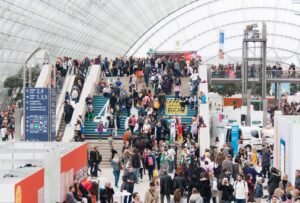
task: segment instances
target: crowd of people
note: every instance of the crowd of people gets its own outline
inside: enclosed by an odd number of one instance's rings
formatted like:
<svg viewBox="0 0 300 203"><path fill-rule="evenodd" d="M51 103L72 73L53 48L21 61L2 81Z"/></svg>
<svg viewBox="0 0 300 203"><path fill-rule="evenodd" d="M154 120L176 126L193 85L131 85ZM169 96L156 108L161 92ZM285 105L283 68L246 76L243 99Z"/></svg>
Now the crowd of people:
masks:
<svg viewBox="0 0 300 203"><path fill-rule="evenodd" d="M283 99L281 103L281 108L283 115L300 115L300 103L298 102L292 102L290 103L286 100L288 99Z"/></svg>
<svg viewBox="0 0 300 203"><path fill-rule="evenodd" d="M200 154L200 149L198 143L188 139L184 144L177 143L169 144L167 140L156 144L152 147L145 146L143 150L140 146L139 142L132 140L131 144L127 139L122 151L118 153L114 148L113 140L111 139L110 143L112 151L111 164L114 177L114 181L105 183L105 188L100 190L100 196L101 202L114 202L113 196L116 190L126 191L131 194L124 198L124 203L130 202L139 203L168 202L181 203L185 202L192 203L200 203L220 202L224 203L239 202L256 202L258 203L268 201L274 203L284 202L291 203L300 201L300 170L296 170L295 178L295 182L291 182L288 176L272 166L272 146L264 146L261 152L257 152L254 148L250 153L240 144L237 155L229 142L220 149L216 146L206 150L204 154ZM149 180L149 189L142 194L135 192L140 182L145 180ZM101 162L99 159L100 155L89 155L93 157L90 162L91 167L95 166ZM95 147L90 153L96 154L97 149ZM98 170L98 166L91 171L93 173Z"/></svg>
<svg viewBox="0 0 300 203"><path fill-rule="evenodd" d="M242 76L242 65L238 63L236 64L232 64L228 63L230 64L224 64L212 65L211 69L212 71L212 77L215 78L241 78ZM266 77L269 78L283 78L281 77L290 78L296 78L296 68L294 64L293 63L289 66L288 71L284 72L282 66L278 63L277 63L272 66L271 65L267 65L266 70ZM250 78L254 78L258 77L261 73L261 66L258 66L254 64L253 64L248 67L248 77Z"/></svg>
<svg viewBox="0 0 300 203"><path fill-rule="evenodd" d="M9 141L14 140L15 122L14 111L15 113L15 105L13 104L6 106L5 110L0 113L0 121L1 127L0 131L1 135L1 141Z"/></svg>
<svg viewBox="0 0 300 203"><path fill-rule="evenodd" d="M197 111L199 97L198 99L197 96L198 86L201 81L196 66L193 67L190 76L190 95L186 92L181 91L181 77L181 70L177 72L176 66L177 60L170 59L165 63L161 58L154 60L152 58L141 60L140 68L135 68L133 64L132 74L129 74L129 85L126 87L121 81L119 77L115 80L111 77L107 82L104 78L99 82L98 86L99 92L109 99L109 106L106 113L107 118L105 121L101 120L98 124L97 130L101 138L102 133L106 130L115 135L115 130L120 128L120 122L122 114L126 111L127 117L131 117L127 121L128 129L133 133L135 132L141 134L149 140L153 140L153 136L156 135L157 139L162 139L159 137L167 137L172 134L174 138L175 136L170 127L162 116L164 113L166 106L166 95L170 94L173 90L175 93L175 99L179 100L182 111L184 111L188 104ZM181 123L180 118L173 117L168 119L175 123L180 132L184 131L189 126L185 126ZM195 127L197 122L199 121L203 123L203 118L198 118L196 114L192 126L194 132L196 131ZM206 96L202 93L200 97L200 102L206 102ZM143 79L144 84L141 84L141 80L140 75L143 75ZM152 88L150 87L149 78L151 81ZM154 76L155 79L151 79L150 75ZM137 62L133 62L135 65Z"/></svg>

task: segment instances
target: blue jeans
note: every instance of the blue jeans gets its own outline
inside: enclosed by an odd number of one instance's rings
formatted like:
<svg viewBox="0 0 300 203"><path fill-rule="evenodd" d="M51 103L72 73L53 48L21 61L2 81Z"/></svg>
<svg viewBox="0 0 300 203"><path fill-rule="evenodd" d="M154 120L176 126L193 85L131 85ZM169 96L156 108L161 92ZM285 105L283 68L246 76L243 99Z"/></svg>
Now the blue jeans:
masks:
<svg viewBox="0 0 300 203"><path fill-rule="evenodd" d="M174 161L172 161L168 160L169 166L169 173L172 173L174 169Z"/></svg>
<svg viewBox="0 0 300 203"><path fill-rule="evenodd" d="M236 203L246 203L246 199L236 199Z"/></svg>
<svg viewBox="0 0 300 203"><path fill-rule="evenodd" d="M113 173L115 180L115 187L118 187L118 183L120 175L120 171L113 171Z"/></svg>
<svg viewBox="0 0 300 203"><path fill-rule="evenodd" d="M139 180L139 168L135 168L133 169L134 171L135 183L138 184Z"/></svg>
<svg viewBox="0 0 300 203"><path fill-rule="evenodd" d="M180 99L179 94L181 93L179 91L175 91L175 99Z"/></svg>

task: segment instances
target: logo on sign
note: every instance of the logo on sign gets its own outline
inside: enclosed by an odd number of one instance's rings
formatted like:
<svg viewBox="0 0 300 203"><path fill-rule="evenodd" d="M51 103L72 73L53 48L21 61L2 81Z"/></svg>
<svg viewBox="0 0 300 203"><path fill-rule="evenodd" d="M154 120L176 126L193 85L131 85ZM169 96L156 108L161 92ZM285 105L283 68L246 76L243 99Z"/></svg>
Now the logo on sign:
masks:
<svg viewBox="0 0 300 203"><path fill-rule="evenodd" d="M22 203L22 192L21 187L22 186L18 185L16 190L15 197L15 203Z"/></svg>

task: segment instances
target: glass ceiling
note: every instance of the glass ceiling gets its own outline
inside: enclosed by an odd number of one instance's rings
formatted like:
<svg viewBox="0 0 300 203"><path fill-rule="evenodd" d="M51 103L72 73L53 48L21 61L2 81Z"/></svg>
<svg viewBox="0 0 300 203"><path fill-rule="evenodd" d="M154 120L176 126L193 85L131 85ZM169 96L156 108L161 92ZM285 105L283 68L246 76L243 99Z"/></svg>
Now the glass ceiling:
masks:
<svg viewBox="0 0 300 203"><path fill-rule="evenodd" d="M59 56L70 56L74 58L81 58L85 56L94 56L100 54L104 56L113 57L125 55L144 56L150 47L156 50L198 50L203 57L204 62L215 63L218 52L218 33L221 28L225 31L225 55L230 61L238 60L241 55L241 45L243 29L248 24L264 21L267 25L268 35L268 56L275 61L280 61L288 63L292 61L299 65L300 31L300 16L295 14L300 12L300 5L292 3L292 0L163 0L50 0L0 0L0 70L3 77L17 72L29 55L37 48L47 49L52 60Z"/></svg>

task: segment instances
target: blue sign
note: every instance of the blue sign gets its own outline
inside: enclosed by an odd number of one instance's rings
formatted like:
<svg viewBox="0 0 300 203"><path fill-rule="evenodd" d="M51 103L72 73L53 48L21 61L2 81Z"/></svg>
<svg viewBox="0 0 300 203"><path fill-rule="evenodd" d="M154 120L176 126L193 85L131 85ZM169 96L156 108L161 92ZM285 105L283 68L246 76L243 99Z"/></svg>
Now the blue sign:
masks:
<svg viewBox="0 0 300 203"><path fill-rule="evenodd" d="M48 141L49 139L49 93L48 88L26 88L25 91L25 108L25 140L34 141L32 140L39 141Z"/></svg>
<svg viewBox="0 0 300 203"><path fill-rule="evenodd" d="M233 125L231 131L231 146L232 146L234 150L234 154L235 156L238 152L238 148L239 134L239 126L237 125Z"/></svg>
<svg viewBox="0 0 300 203"><path fill-rule="evenodd" d="M219 35L219 42L220 44L224 44L224 32L220 32Z"/></svg>
<svg viewBox="0 0 300 203"><path fill-rule="evenodd" d="M51 95L50 99L51 97L50 104L50 119L49 119L51 124L50 127L50 136L51 134L50 139L52 141L54 141L56 136L56 100L57 96L56 89L51 89Z"/></svg>

